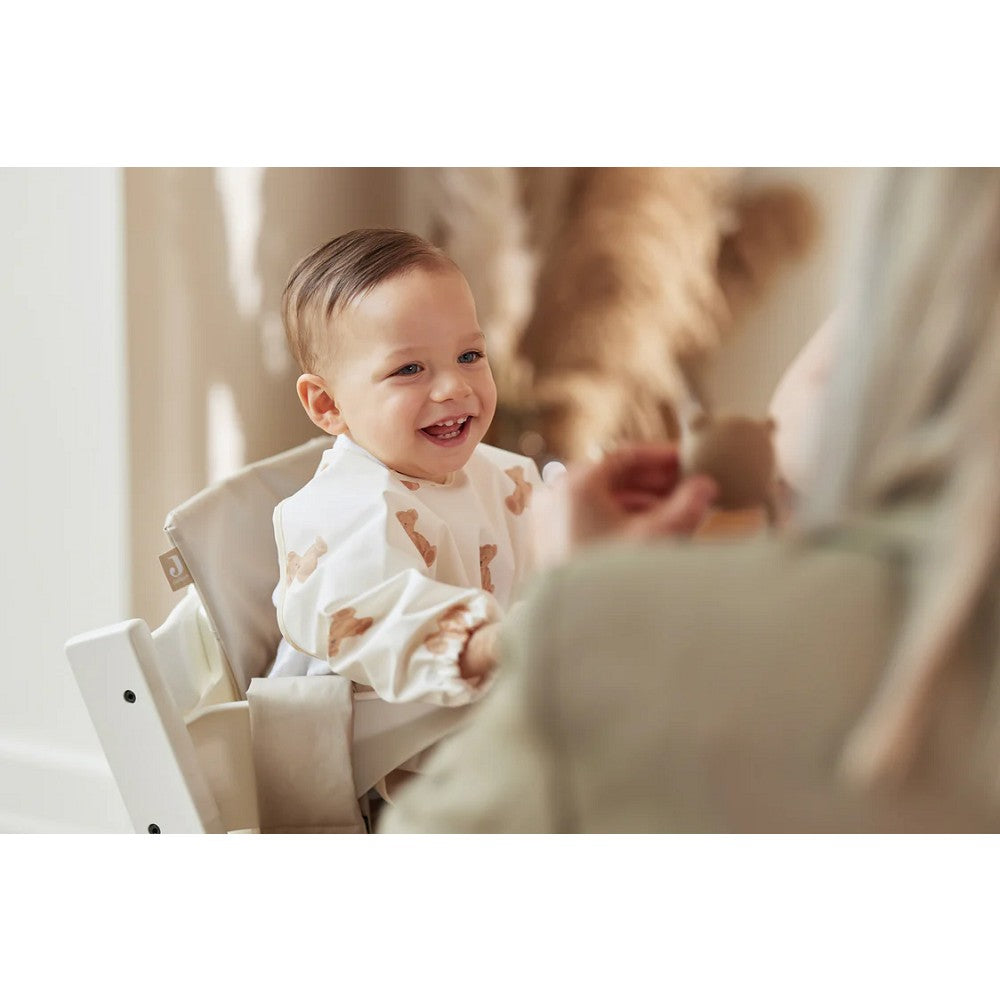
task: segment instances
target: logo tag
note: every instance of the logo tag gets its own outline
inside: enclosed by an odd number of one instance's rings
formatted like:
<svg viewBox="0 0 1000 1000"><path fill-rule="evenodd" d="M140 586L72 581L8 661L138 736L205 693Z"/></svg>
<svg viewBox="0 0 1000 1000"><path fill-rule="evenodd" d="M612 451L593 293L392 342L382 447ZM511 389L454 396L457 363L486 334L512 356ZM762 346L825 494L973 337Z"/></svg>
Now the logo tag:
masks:
<svg viewBox="0 0 1000 1000"><path fill-rule="evenodd" d="M192 583L193 579L177 548L174 548L158 557L172 590L176 591Z"/></svg>

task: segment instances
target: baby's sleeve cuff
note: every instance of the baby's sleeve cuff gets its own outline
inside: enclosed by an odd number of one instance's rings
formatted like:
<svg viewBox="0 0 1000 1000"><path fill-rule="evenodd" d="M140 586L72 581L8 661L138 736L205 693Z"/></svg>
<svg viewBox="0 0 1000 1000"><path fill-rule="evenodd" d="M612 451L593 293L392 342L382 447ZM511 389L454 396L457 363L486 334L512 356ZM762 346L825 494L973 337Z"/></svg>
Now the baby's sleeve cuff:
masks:
<svg viewBox="0 0 1000 1000"><path fill-rule="evenodd" d="M492 678L488 676L474 683L462 678L459 666L459 659L469 637L478 627L500 620L499 607L489 594L480 592L447 608L430 622L428 628L415 638L407 669L403 688L395 692L392 700L419 700L451 707L471 703L482 697L491 686Z"/></svg>

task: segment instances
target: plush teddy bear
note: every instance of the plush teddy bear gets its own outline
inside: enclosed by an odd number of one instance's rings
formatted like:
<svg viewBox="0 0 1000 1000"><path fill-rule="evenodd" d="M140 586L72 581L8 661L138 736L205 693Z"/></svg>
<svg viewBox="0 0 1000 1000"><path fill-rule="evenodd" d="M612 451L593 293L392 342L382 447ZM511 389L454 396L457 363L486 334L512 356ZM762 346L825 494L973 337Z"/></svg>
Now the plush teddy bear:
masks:
<svg viewBox="0 0 1000 1000"><path fill-rule="evenodd" d="M364 634L373 625L373 617L357 618L354 608L345 608L336 612L331 618L328 639L328 656L332 657L338 653L342 642L346 639Z"/></svg>
<svg viewBox="0 0 1000 1000"><path fill-rule="evenodd" d="M693 418L682 436L680 451L681 467L685 475L703 473L711 476L720 487L714 505L723 510L740 510L755 507L763 507L771 524L776 524L778 508L776 460L773 438L776 425L773 419L756 420L742 416L714 417L703 413Z"/></svg>
<svg viewBox="0 0 1000 1000"><path fill-rule="evenodd" d="M396 516L409 537L416 547L428 567L432 565L436 557L436 546L432 545L427 538L418 532L415 527L418 515L415 508L403 511L397 512Z"/></svg>

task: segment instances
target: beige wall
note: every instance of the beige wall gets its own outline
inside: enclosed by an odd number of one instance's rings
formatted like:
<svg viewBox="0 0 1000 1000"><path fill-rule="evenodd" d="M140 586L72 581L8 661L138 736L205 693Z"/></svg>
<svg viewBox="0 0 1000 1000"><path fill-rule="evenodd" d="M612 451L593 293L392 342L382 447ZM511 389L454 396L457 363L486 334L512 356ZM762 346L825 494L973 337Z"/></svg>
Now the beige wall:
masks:
<svg viewBox="0 0 1000 1000"><path fill-rule="evenodd" d="M406 180L401 170L323 169L132 169L125 171L125 193L132 562L131 613L157 625L176 602L156 558L170 546L161 528L167 511L233 468L304 441L317 432L304 416L293 392L296 375L284 346L278 312L280 296L291 266L306 252L337 233L356 226L413 224L403 211Z"/></svg>

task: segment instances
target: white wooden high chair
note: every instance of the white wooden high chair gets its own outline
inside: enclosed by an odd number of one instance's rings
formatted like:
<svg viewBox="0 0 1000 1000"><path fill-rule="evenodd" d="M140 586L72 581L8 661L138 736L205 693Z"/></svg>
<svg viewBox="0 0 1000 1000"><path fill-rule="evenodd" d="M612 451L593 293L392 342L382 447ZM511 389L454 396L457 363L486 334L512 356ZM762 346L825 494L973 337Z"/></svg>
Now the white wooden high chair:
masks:
<svg viewBox="0 0 1000 1000"><path fill-rule="evenodd" d="M206 489L170 513L164 528L176 548L160 559L175 589L188 586L188 593L153 633L143 620L134 619L77 636L66 643L67 656L136 832L229 832L261 828L257 774L272 764L268 742L254 738L247 692L255 678L264 677L280 639L271 598L278 572L272 526L273 507L299 489L313 474L331 438L323 437L248 467L227 480ZM338 746L349 759L340 769L353 778L354 798L361 799L382 778L461 724L466 711L417 703L389 704L369 692L353 692L353 718L339 744L336 732L325 747ZM263 680L263 686L293 681L307 697L350 682L333 676ZM322 772L328 760L301 761L298 774L320 773L318 784L304 786L306 796L323 789ZM322 732L326 721L316 714L302 721ZM305 801L303 810L323 812Z"/></svg>

